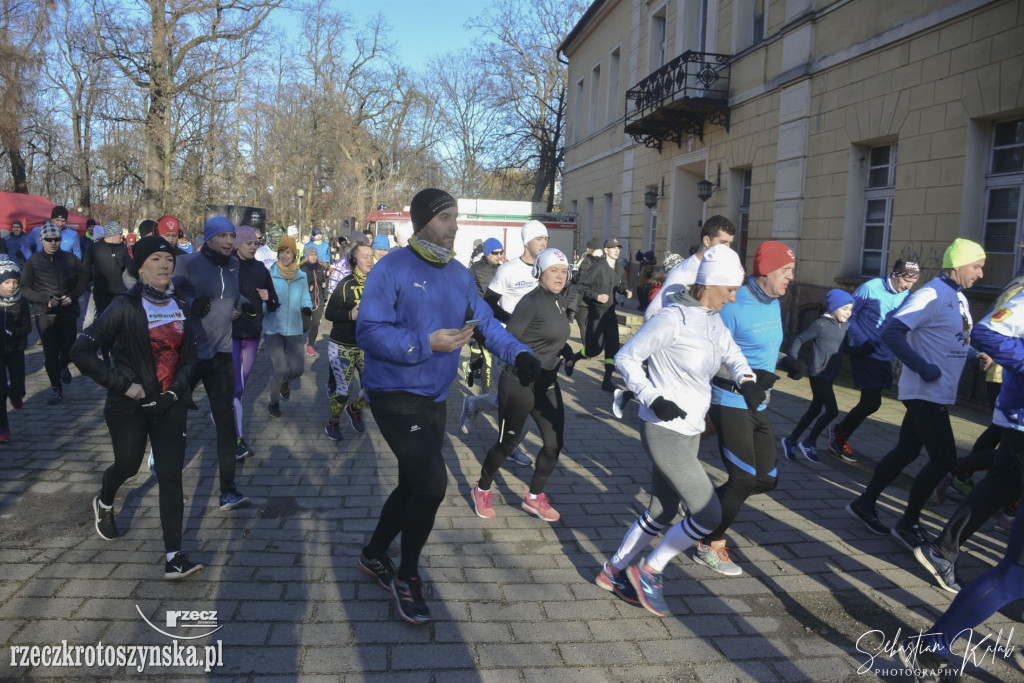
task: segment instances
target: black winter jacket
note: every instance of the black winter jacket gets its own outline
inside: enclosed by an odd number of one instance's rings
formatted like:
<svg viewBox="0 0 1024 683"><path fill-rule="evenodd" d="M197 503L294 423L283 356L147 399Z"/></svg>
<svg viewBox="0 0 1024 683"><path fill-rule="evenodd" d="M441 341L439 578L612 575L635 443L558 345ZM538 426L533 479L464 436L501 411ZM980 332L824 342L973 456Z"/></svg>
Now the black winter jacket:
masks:
<svg viewBox="0 0 1024 683"><path fill-rule="evenodd" d="M488 287L496 272L499 266L489 262L485 256L470 266L470 270L474 276L480 296L482 297L486 294Z"/></svg>
<svg viewBox="0 0 1024 683"><path fill-rule="evenodd" d="M143 403L160 395L163 391L158 380L150 341L147 318L142 302L141 287L137 284L127 292L117 296L94 324L82 332L73 344L70 355L72 360L81 372L108 390L104 413L116 415L132 414L140 410ZM175 301L184 314L184 336L176 370L170 388L180 400L189 401L191 397L191 378L198 364L198 359L193 330L193 322L185 300L176 296ZM139 383L145 392L145 400L133 400L124 395L131 383ZM111 348L112 367L96 355L103 348Z"/></svg>
<svg viewBox="0 0 1024 683"><path fill-rule="evenodd" d="M72 253L59 250L53 254L47 254L41 250L32 255L26 262L20 282L23 295L34 304L33 309L34 314L51 314L72 315L77 318L80 312L78 299L88 286L88 278L81 260ZM56 308L49 308L48 303L51 296L67 295L71 300L72 304Z"/></svg>
<svg viewBox="0 0 1024 683"><path fill-rule="evenodd" d="M124 243L113 244L100 240L93 244L85 253L83 260L83 266L93 282L93 294L110 297L127 290L122 276L128 263L128 249Z"/></svg>
<svg viewBox="0 0 1024 683"><path fill-rule="evenodd" d="M31 317L29 313L29 303L22 295L15 303L9 306L0 306L0 347L1 353L24 350L26 346L26 340L31 330Z"/></svg>
<svg viewBox="0 0 1024 683"><path fill-rule="evenodd" d="M608 265L607 259L603 258L588 269L581 277L580 283L583 299L592 311L604 311L615 306L614 293L624 294L628 289L624 276ZM609 298L605 303L599 303L596 298L601 294L607 294Z"/></svg>
<svg viewBox="0 0 1024 683"><path fill-rule="evenodd" d="M315 264L312 264L305 260L299 266L306 276L308 285L311 287L310 295L314 309L319 308L325 304L326 294L326 289L328 282L327 268L319 261Z"/></svg>
<svg viewBox="0 0 1024 683"><path fill-rule="evenodd" d="M262 304L265 303L267 311L274 312L280 305L269 270L259 259L239 259L239 291L253 306L258 313L253 317L243 314L232 322L232 337L236 339L258 339L262 333L262 324L264 313ZM266 302L262 301L256 289L268 289L268 298Z"/></svg>

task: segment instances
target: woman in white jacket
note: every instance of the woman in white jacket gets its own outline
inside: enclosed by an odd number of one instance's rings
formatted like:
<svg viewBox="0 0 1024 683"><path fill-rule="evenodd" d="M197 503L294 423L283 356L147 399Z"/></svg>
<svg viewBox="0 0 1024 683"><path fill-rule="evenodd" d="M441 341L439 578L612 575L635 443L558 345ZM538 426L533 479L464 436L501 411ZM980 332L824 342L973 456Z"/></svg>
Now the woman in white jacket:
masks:
<svg viewBox="0 0 1024 683"><path fill-rule="evenodd" d="M615 356L616 367L641 405L639 416L644 423L640 434L654 466L649 507L628 531L615 555L603 567L595 583L634 604L641 604L659 617L670 615L663 593L663 570L672 559L702 539L720 523L721 510L718 497L698 458L698 449L711 397L710 381L724 364L749 406L755 409L766 396L742 353L718 315L743 283L744 271L735 250L719 244L705 252L694 287L671 295L666 306L651 318ZM632 562L662 530L666 533L660 545L644 561ZM681 503L688 513L682 521L669 528ZM641 366L647 361L647 373Z"/></svg>

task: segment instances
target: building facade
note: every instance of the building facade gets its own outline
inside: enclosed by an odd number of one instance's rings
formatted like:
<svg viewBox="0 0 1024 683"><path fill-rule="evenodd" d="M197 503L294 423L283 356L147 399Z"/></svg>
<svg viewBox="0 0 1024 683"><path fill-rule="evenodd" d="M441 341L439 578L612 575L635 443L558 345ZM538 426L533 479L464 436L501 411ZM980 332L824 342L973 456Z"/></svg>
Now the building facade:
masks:
<svg viewBox="0 0 1024 683"><path fill-rule="evenodd" d="M797 286L783 303L789 332L818 313L823 289L839 286L849 289L888 270L899 257L919 260L926 279L937 273L945 247L958 236L981 242L989 253L984 280L971 291L972 309L980 317L995 293L1020 268L1024 241L1024 1L1007 0L596 0L559 48L569 62L567 138L561 206L579 214L581 240L614 236L625 244L624 255L653 249L660 263L666 251L687 255L697 244L702 219L720 212L739 226L738 246L749 270L756 247L766 239L783 241L798 253ZM698 196L702 180L714 190L706 202Z"/></svg>

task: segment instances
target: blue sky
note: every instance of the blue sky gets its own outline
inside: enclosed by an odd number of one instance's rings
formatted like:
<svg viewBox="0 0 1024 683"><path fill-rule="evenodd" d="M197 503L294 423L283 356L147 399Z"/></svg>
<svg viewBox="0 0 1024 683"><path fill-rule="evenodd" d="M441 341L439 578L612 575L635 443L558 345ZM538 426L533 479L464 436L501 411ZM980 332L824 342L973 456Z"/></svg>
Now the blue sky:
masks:
<svg viewBox="0 0 1024 683"><path fill-rule="evenodd" d="M363 25L368 20L380 13L384 15L391 29L389 33L396 53L407 68L419 71L431 57L470 47L474 34L463 28L468 20L483 13L487 3L481 0L389 0L379 3L362 0L334 0L333 6L336 10L350 15L357 25ZM272 19L285 25L291 24L291 17L277 16Z"/></svg>

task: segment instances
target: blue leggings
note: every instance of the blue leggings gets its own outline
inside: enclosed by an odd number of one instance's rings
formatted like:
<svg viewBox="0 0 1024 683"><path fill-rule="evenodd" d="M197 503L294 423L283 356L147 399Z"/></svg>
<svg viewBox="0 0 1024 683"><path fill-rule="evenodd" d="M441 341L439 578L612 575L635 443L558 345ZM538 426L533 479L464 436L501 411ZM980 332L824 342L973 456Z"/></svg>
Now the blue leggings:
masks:
<svg viewBox="0 0 1024 683"><path fill-rule="evenodd" d="M922 643L937 653L949 654L950 645L961 635L978 625L1006 604L1024 597L1024 555L1024 514L1018 514L1011 529L1010 537L1004 557L997 565L972 581L960 591L948 609L922 639Z"/></svg>

